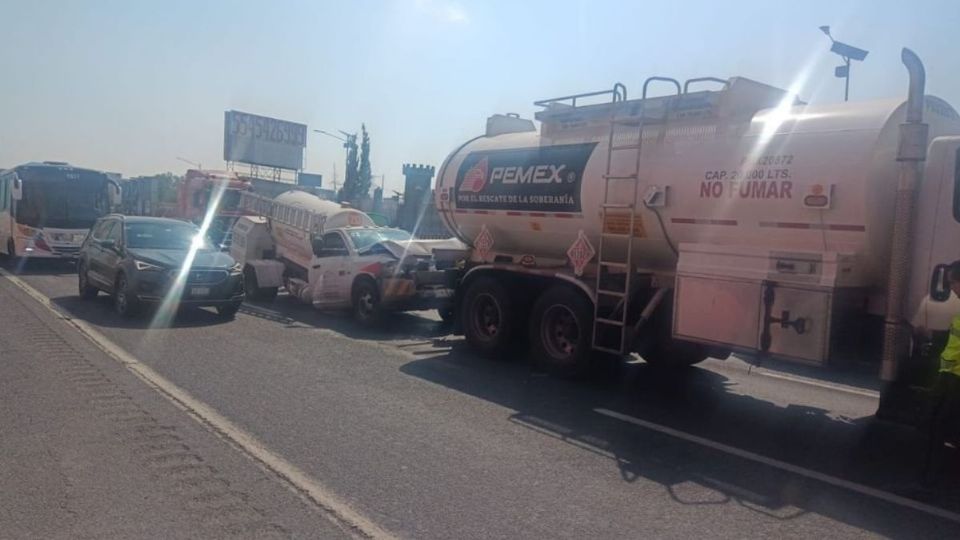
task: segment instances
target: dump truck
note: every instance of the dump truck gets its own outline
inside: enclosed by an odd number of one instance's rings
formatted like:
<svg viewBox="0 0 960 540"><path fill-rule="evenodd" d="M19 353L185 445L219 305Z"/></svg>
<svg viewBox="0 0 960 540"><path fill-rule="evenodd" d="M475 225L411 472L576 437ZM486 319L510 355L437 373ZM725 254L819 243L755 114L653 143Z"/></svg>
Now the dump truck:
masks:
<svg viewBox="0 0 960 540"><path fill-rule="evenodd" d="M482 353L501 356L518 335L526 334L535 357L546 369L566 375L582 374L601 355L639 354L650 364L667 367L690 366L710 356L724 358L732 352L757 361L770 358L822 367L873 360L885 385L884 401L936 370L927 345L944 335L960 301L951 297L945 281L946 265L960 256L960 118L954 108L942 99L924 94L924 67L917 56L905 48L901 56L909 75L909 98L809 106L788 92L744 78L676 80L659 76L646 79L639 99L629 99L622 83L608 90L541 100L534 121L512 114L489 117L484 134L460 145L444 162L437 177L436 206L451 234L472 247L457 281L456 314L467 341Z"/></svg>
<svg viewBox="0 0 960 540"><path fill-rule="evenodd" d="M385 311L436 310L449 314L454 292L452 285L457 275L455 265L467 252L466 246L455 240L414 240L407 231L379 226L365 213L303 191L293 190L279 195L273 199L248 192L242 194L240 206L245 215L238 219L232 230L231 255L242 264L248 299L271 300L282 286L291 296L320 309L331 310L350 309L358 322L374 325Z"/></svg>

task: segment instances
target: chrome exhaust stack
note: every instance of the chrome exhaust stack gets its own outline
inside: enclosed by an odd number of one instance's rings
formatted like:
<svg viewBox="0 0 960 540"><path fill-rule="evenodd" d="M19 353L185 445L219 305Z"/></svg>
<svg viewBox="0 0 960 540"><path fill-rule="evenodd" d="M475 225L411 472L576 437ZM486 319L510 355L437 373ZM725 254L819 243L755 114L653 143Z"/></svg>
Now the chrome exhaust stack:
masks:
<svg viewBox="0 0 960 540"><path fill-rule="evenodd" d="M899 176L895 205L895 213L887 288L887 296L881 371L881 379L888 382L896 380L898 375L900 359L908 353L909 338L902 311L911 268L910 259L910 237L913 225L916 195L923 176L923 163L926 159L928 136L928 125L923 122L925 79L925 69L919 57L909 49L903 48L901 58L909 74L909 90L907 104L906 122L900 125L898 152Z"/></svg>

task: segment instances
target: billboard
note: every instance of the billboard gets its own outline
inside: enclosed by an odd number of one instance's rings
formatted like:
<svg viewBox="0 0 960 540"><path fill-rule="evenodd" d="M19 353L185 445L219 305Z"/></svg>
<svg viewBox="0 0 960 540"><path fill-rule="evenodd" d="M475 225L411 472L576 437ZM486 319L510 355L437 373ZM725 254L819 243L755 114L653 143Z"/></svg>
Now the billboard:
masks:
<svg viewBox="0 0 960 540"><path fill-rule="evenodd" d="M306 145L307 125L236 111L225 111L224 160L230 162L238 162L270 167L294 170L303 169L303 150Z"/></svg>
<svg viewBox="0 0 960 540"><path fill-rule="evenodd" d="M311 173L301 172L297 176L297 184L302 186L315 187L322 187L322 174Z"/></svg>

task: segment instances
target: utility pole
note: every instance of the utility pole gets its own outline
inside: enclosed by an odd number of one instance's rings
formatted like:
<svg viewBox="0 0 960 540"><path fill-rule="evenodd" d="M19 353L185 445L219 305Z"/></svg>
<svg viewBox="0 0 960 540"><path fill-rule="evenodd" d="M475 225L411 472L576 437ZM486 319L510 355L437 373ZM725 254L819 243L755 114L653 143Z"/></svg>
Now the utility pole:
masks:
<svg viewBox="0 0 960 540"><path fill-rule="evenodd" d="M831 41L832 45L830 51L842 57L844 65L835 67L835 77L845 79L844 102L849 101L850 76L851 60L863 61L867 55L868 51L835 40L831 34L829 26L820 26L819 28Z"/></svg>

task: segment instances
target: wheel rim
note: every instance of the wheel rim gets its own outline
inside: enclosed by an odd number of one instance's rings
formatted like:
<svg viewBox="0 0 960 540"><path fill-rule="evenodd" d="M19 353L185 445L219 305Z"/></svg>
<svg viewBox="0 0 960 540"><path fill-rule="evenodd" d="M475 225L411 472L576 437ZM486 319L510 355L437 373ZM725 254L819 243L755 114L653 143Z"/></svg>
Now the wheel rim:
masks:
<svg viewBox="0 0 960 540"><path fill-rule="evenodd" d="M569 307L558 304L551 306L545 310L540 327L541 340L547 352L552 358L565 363L570 361L578 350L582 336L579 323L574 313Z"/></svg>
<svg viewBox="0 0 960 540"><path fill-rule="evenodd" d="M375 310L375 304L376 304L373 292L367 287L363 287L358 297L358 307L361 315L365 318L369 318Z"/></svg>
<svg viewBox="0 0 960 540"><path fill-rule="evenodd" d="M115 292L116 298L117 310L121 313L125 313L127 310L127 299L125 291L126 287L126 279L122 276L118 281L117 289Z"/></svg>
<svg viewBox="0 0 960 540"><path fill-rule="evenodd" d="M471 321L475 335L485 341L493 340L498 335L502 320L502 315L500 306L496 299L490 294L486 293L482 293L473 300Z"/></svg>

